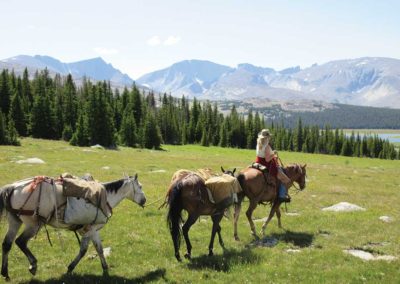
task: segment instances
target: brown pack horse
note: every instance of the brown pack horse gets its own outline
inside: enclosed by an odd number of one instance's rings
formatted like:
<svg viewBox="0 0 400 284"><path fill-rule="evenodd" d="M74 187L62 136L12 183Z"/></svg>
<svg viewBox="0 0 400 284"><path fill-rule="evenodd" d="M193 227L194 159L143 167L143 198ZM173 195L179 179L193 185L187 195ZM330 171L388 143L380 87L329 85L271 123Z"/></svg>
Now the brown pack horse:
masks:
<svg viewBox="0 0 400 284"><path fill-rule="evenodd" d="M193 173L188 173L188 174L173 181L167 193L167 198L166 202L169 207L167 217L167 221L173 242L175 252L175 256L178 261L181 261L179 250L182 233L186 243L187 251L184 257L190 259L192 247L189 237L189 231L191 227L201 215L210 215L213 223L211 237L209 245L209 256L213 256L213 247L215 235L218 234L219 242L222 248L225 249L221 234L221 228L219 224L224 214L227 205L219 206L211 202L209 199L204 179L198 175ZM181 216L183 210L188 211L188 217L181 229L182 215Z"/></svg>
<svg viewBox="0 0 400 284"><path fill-rule="evenodd" d="M252 219L252 214L259 203L270 202L272 205L268 218L263 225L260 233L264 236L266 227L276 212L279 227L281 228L281 221L280 219L281 215L280 208L281 202L278 201L277 196L277 189L279 185L279 180L272 176L269 176L270 182L267 184L263 173L259 170L250 167L241 171L237 177L244 192L238 195L238 202L235 206L234 219L234 236L235 240L239 240L237 229L237 224L241 208L241 203L246 195L248 198L250 203L247 212L246 210L246 215L250 224L251 230L254 237L258 238L253 220ZM286 174L292 182L297 182L302 191L306 185L306 165L291 164L283 168Z"/></svg>

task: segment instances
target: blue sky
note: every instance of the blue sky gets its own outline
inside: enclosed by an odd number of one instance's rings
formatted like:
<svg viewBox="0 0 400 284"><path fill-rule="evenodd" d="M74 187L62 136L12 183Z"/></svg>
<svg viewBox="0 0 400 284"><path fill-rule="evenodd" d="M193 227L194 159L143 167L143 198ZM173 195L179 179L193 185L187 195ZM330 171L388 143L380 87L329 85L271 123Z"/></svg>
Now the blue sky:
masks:
<svg viewBox="0 0 400 284"><path fill-rule="evenodd" d="M52 56L66 62L71 62L99 56L135 79L148 72L167 67L175 62L187 59L204 59L233 67L240 63L249 63L259 66L281 69L297 65L304 67L317 63L321 64L332 60L368 56L375 56L400 58L400 1L340 0L323 0L317 1L295 0L256 1L222 0L212 0L123 1L117 0L79 1L73 0L65 1L43 0L32 1L0 0L0 60L20 54L36 55L36 54Z"/></svg>

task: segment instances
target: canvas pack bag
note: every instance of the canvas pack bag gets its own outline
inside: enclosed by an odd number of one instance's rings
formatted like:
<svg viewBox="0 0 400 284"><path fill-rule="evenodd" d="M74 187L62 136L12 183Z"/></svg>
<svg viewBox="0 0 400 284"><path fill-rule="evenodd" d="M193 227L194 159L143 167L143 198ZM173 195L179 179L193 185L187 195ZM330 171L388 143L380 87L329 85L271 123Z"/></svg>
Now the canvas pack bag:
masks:
<svg viewBox="0 0 400 284"><path fill-rule="evenodd" d="M237 201L237 193L241 191L240 185L236 178L226 174L224 174L221 176L212 177L205 181L205 184L208 190L210 191L211 195L210 201L216 204L225 203L223 204L230 205Z"/></svg>
<svg viewBox="0 0 400 284"><path fill-rule="evenodd" d="M83 198L71 197L67 197L67 203L64 215L64 222L67 224L85 225L86 224L104 224L108 222L108 218L101 209L95 206Z"/></svg>

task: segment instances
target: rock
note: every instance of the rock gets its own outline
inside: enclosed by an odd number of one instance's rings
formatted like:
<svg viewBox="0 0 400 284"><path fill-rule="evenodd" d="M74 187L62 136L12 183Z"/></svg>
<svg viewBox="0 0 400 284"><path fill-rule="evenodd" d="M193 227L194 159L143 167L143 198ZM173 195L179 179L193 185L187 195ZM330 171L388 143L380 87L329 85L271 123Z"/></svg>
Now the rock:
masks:
<svg viewBox="0 0 400 284"><path fill-rule="evenodd" d="M287 216L300 216L300 214L295 212L289 212L284 214Z"/></svg>
<svg viewBox="0 0 400 284"><path fill-rule="evenodd" d="M326 211L343 212L362 211L363 211L367 210L366 209L351 203L345 202L341 202L339 203L329 207L323 208L322 211Z"/></svg>
<svg viewBox="0 0 400 284"><path fill-rule="evenodd" d="M397 259L397 257L389 255L382 255L374 256L372 253L365 251L357 249L351 249L343 251L346 253L367 261L374 260L381 260L392 261Z"/></svg>
<svg viewBox="0 0 400 284"><path fill-rule="evenodd" d="M106 170L110 170L110 167L109 166L105 166L100 169Z"/></svg>
<svg viewBox="0 0 400 284"><path fill-rule="evenodd" d="M111 255L111 247L107 247L103 249L104 258L105 257L107 257Z"/></svg>
<svg viewBox="0 0 400 284"><path fill-rule="evenodd" d="M25 160L20 160L16 161L16 163L21 164L44 164L46 163L42 160L38 158L29 158Z"/></svg>
<svg viewBox="0 0 400 284"><path fill-rule="evenodd" d="M149 171L151 172L149 173L164 173L167 171L162 169L160 170Z"/></svg>
<svg viewBox="0 0 400 284"><path fill-rule="evenodd" d="M104 149L104 147L98 144L94 145L92 145L91 148L94 149Z"/></svg>
<svg viewBox="0 0 400 284"><path fill-rule="evenodd" d="M291 253L297 253L301 251L300 249L287 249L286 252Z"/></svg>
<svg viewBox="0 0 400 284"><path fill-rule="evenodd" d="M392 218L388 216L380 216L379 219L380 220L386 223L389 223L393 221L393 218Z"/></svg>

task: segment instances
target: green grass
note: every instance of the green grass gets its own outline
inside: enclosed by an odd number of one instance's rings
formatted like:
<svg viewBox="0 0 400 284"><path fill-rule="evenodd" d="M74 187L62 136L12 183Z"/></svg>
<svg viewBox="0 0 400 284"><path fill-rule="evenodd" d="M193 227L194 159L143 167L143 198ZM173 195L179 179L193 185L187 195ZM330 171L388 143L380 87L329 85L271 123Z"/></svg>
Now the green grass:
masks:
<svg viewBox="0 0 400 284"><path fill-rule="evenodd" d="M210 217L204 217L192 227L190 234L193 246L192 261L177 262L174 257L172 242L165 221L166 209L156 210L161 201L144 209L126 200L114 210L114 215L101 232L104 247L112 247L111 256L107 258L110 269L110 276L104 279L98 258L92 259L85 257L77 267L73 276L65 276L66 267L78 251L78 245L73 233L49 228L54 247L48 244L45 232L41 231L29 244L38 261L38 274L33 278L28 271L28 260L14 245L9 258L10 277L17 283L62 283L146 283L150 282L169 283L338 283L400 283L399 260L392 262L379 261L367 262L343 253L343 249L364 247L377 254L388 254L400 257L400 213L398 209L400 197L400 161L392 161L283 152L279 155L285 163L296 162L307 163L308 175L307 189L299 194L292 193L292 202L288 207L289 212L298 212L300 216L282 216L283 225L286 231L278 228L275 217L267 229L267 234L280 240L273 248L248 247L253 239L244 213L249 203L245 202L239 222L240 242L234 242L232 220L225 219L221 222L223 239L228 250L224 253L216 240L214 257L206 257L211 228ZM0 146L0 185L35 175L57 176L61 173L68 172L78 176L88 172L100 181L108 181L120 178L123 172L131 174L137 171L149 204L163 197L173 172L180 168L193 169L209 167L217 171L222 167L229 168L244 168L254 160L254 151L213 147L189 146L164 146L165 151L153 151L140 149L122 148L116 151L73 147L63 142L32 139L22 139L22 147ZM366 208L366 212L342 213L322 212L321 208L335 204L342 201L350 202ZM14 161L32 157L42 158L47 164L39 165L18 164ZM269 210L269 206L259 206L254 214L254 218L264 218ZM377 218L385 214L394 218L394 223L384 223ZM2 239L6 231L6 224L3 220L0 226L0 235ZM290 248L297 248L301 250L298 254L285 252ZM87 255L95 253L91 245ZM261 223L257 222L257 230L261 230ZM181 255L185 251L182 244Z"/></svg>

